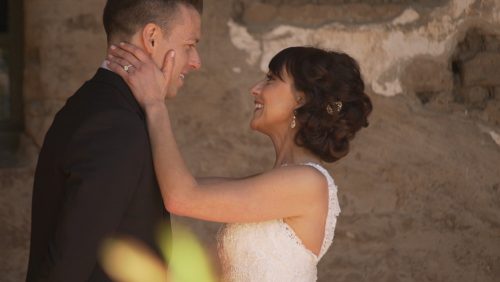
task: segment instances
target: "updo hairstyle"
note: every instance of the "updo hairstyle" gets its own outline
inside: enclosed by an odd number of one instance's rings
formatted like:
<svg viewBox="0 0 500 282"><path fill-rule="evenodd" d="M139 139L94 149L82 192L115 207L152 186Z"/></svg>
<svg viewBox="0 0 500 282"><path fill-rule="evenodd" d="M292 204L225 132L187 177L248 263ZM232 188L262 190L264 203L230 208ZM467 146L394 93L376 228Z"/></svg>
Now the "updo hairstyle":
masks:
<svg viewBox="0 0 500 282"><path fill-rule="evenodd" d="M326 162L335 162L348 154L349 150L349 143L360 129L368 126L367 116L372 112L372 104L369 97L364 93L364 85L357 62L347 54L324 50L312 47L290 47L276 54L269 64L269 72L282 80L286 73L293 81L293 87L298 91L304 93L305 97L304 105L297 109L295 113L298 131L295 137L295 143L300 146L305 147Z"/></svg>

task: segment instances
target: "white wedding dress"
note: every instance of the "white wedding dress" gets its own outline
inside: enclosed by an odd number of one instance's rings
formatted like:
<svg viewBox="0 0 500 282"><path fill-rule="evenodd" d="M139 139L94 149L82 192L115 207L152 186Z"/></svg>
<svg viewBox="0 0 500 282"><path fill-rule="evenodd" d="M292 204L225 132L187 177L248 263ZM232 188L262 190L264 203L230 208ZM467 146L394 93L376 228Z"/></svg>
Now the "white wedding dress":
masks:
<svg viewBox="0 0 500 282"><path fill-rule="evenodd" d="M304 163L318 169L327 178L329 193L329 206L322 247L318 256L305 247L289 225L281 219L254 223L227 224L221 228L218 234L218 250L223 272L223 281L228 282L308 282L317 280L317 264L330 246L333 240L336 221L340 211L337 195L337 188L331 176L323 167L315 163Z"/></svg>

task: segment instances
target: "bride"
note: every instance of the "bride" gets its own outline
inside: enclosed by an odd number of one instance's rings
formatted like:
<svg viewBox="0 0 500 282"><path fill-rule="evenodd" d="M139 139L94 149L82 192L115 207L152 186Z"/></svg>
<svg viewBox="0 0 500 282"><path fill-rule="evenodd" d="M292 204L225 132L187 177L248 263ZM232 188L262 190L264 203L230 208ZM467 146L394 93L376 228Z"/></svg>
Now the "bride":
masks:
<svg viewBox="0 0 500 282"><path fill-rule="evenodd" d="M164 67L161 71L143 51L128 44L122 44L111 48L108 64L109 68L120 75L128 84L137 100L145 112L152 147L155 169L166 209L175 214L211 221L227 223L218 234L219 252L222 265L224 281L317 281L317 264L332 243L337 216L340 212L335 182L321 163L338 161L349 152L349 143L359 129L368 125L367 118L372 109L371 101L364 91L364 86L356 60L345 54L308 47L293 47L282 50L271 60L266 78L250 90L256 105L251 122L251 128L270 137L274 145L276 156L273 168L260 174L242 179L212 179L208 181L198 181L191 175L177 147L171 127L168 105L165 101L175 62L175 51L169 51Z"/></svg>

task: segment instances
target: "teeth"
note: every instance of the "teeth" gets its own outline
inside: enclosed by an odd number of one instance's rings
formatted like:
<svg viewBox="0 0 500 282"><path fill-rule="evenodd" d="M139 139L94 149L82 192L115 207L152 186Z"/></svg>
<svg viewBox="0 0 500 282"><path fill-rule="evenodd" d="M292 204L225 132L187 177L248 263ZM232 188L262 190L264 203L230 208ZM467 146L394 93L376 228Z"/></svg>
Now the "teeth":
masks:
<svg viewBox="0 0 500 282"><path fill-rule="evenodd" d="M257 103L255 105L256 110L257 109L262 109L263 108L263 104Z"/></svg>
<svg viewBox="0 0 500 282"><path fill-rule="evenodd" d="M180 79L183 80L184 80L185 76L184 74L180 74Z"/></svg>

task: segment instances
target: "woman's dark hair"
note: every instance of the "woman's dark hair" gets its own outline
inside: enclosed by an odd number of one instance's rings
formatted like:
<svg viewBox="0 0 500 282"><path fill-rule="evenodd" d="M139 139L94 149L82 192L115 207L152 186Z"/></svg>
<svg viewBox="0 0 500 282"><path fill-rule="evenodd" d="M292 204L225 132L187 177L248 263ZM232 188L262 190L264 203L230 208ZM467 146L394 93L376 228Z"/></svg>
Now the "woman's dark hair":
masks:
<svg viewBox="0 0 500 282"><path fill-rule="evenodd" d="M171 21L175 18L175 13L177 13L180 4L196 9L201 15L203 8L203 0L108 0L104 9L103 18L103 22L107 37L109 42L113 36L117 35L124 36L131 36L135 33L137 29L149 23L153 22L159 25L162 29L169 30Z"/></svg>
<svg viewBox="0 0 500 282"><path fill-rule="evenodd" d="M294 89L305 94L304 105L296 110L296 119L299 126L295 139L296 144L308 149L326 162L334 162L347 155L349 151L349 142L354 138L356 131L368 126L367 116L372 112L372 104L369 97L364 93L364 85L357 62L347 54L324 50L312 47L290 47L276 54L269 64L269 72L283 81L285 75L292 79Z"/></svg>

